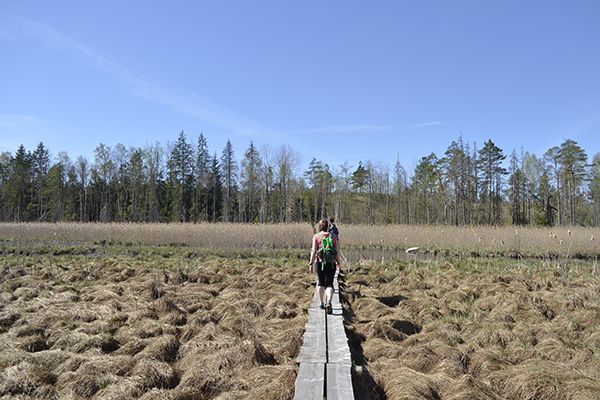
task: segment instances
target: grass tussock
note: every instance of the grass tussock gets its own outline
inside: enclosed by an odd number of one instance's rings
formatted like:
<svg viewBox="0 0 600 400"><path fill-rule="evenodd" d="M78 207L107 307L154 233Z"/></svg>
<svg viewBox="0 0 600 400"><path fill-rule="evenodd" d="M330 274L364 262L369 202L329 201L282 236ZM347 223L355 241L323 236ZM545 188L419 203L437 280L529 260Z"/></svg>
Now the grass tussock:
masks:
<svg viewBox="0 0 600 400"><path fill-rule="evenodd" d="M166 258L150 249L142 256L127 253L89 256L68 254L30 256L25 264L22 257L9 256L4 275L0 276L0 375L0 398L79 399L92 398L121 400L144 399L201 399L206 398L291 399L297 370L295 359L300 349L306 318L302 308L311 297L310 280L300 259L227 258L210 255L189 256L184 248L169 247L171 254Z"/></svg>
<svg viewBox="0 0 600 400"><path fill-rule="evenodd" d="M544 263L526 265L515 262L512 266L490 262L484 264L480 261L459 265L425 263L393 264L363 263L347 280L346 297L350 303L353 315L350 329L356 333L369 371L387 399L504 399L527 400L600 399L600 361L597 356L600 325L600 281L591 266L583 264L566 269L547 269Z"/></svg>

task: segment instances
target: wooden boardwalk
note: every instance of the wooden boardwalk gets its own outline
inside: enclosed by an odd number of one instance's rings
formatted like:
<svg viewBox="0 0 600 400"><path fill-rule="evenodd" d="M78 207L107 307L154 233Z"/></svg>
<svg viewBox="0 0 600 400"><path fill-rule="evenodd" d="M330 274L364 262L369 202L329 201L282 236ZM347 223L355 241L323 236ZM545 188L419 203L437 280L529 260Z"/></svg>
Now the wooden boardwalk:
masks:
<svg viewBox="0 0 600 400"><path fill-rule="evenodd" d="M352 365L349 347L343 324L343 317L342 308L339 297L339 287L337 273L334 282L334 293L332 301L333 312L329 315L323 310L319 309L319 299L316 287L308 312L308 320L304 337L304 343L297 358L299 365L299 370L295 386L294 400L321 400L325 399L348 400L354 399L351 375L351 369Z"/></svg>

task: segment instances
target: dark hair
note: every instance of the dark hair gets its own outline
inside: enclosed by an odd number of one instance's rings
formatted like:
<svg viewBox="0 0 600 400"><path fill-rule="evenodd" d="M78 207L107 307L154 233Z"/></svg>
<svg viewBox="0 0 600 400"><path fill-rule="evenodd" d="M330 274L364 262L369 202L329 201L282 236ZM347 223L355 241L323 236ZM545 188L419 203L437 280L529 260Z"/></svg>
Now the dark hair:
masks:
<svg viewBox="0 0 600 400"><path fill-rule="evenodd" d="M332 223L336 222L335 221L335 218L333 217L332 217L328 220Z"/></svg>
<svg viewBox="0 0 600 400"><path fill-rule="evenodd" d="M329 222L325 219L321 219L319 222L319 230L322 232L328 232L329 224Z"/></svg>

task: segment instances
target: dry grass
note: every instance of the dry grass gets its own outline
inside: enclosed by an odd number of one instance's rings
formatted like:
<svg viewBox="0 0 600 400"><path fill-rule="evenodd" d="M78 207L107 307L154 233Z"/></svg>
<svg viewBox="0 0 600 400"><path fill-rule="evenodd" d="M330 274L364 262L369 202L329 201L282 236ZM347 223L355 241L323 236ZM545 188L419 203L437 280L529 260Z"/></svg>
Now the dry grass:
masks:
<svg viewBox="0 0 600 400"><path fill-rule="evenodd" d="M304 310L312 293L310 276L305 272L304 263L298 258L279 259L229 258L205 255L190 257L185 248L172 248L167 257L160 255L78 256L9 256L4 261L4 271L0 280L0 398L79 399L201 399L206 398L291 399L297 370L295 358L299 351L306 319Z"/></svg>
<svg viewBox="0 0 600 400"><path fill-rule="evenodd" d="M309 225L270 225L198 224L194 225L76 224L0 224L3 258L0 262L0 398L199 399L291 399L296 371L295 358L302 343L306 307L313 290L304 266L312 229ZM341 226L343 244L368 258L379 258L378 249L402 253L405 247L417 246L442 253L447 263L404 262L389 264L365 261L348 276L347 298L356 317L349 328L357 335L375 383L389 399L600 399L600 280L593 265L575 261L572 257L596 257L599 251L593 231L582 228L560 229L467 228L410 226ZM532 255L543 259L526 263L497 258L455 258L451 255ZM285 257L258 256L232 249L283 249ZM567 261L549 261L550 256L566 257ZM200 247L223 248L222 252L204 250Z"/></svg>
<svg viewBox="0 0 600 400"><path fill-rule="evenodd" d="M108 243L112 242L129 243L138 243L150 245L183 245L210 248L247 248L262 249L305 248L310 241L313 230L309 224L271 224L267 225L247 224L211 224L207 223L189 224L156 224L112 223L108 224L96 223L85 224L79 223L26 223L22 224L8 223L0 223L0 238L8 239L13 241L22 240L32 240L43 241L54 240L62 242L75 243L85 242L92 243Z"/></svg>
<svg viewBox="0 0 600 400"><path fill-rule="evenodd" d="M549 228L535 227L521 227L469 226L465 227L416 225L406 226L399 225L373 226L352 225L343 228L343 238L345 245L364 246L405 249L414 246L431 251L449 251L468 256L475 255L479 256L492 255L543 257L553 256L570 257L597 257L600 253L599 232L597 228L570 227L555 227Z"/></svg>
<svg viewBox="0 0 600 400"><path fill-rule="evenodd" d="M474 256L499 255L514 256L547 257L551 256L596 258L600 253L598 230L593 228L572 227L548 228L475 226L467 227L415 225L342 225L340 226L343 245L348 249L358 249L368 258L381 256L376 250L384 249L401 252L407 248L416 246L425 251ZM71 244L84 242L101 244L117 242L127 244L166 245L178 244L204 248L303 249L309 246L313 228L308 224L272 224L268 225L246 224L145 224L123 223L100 224L62 223L0 223L0 239L20 243L29 241L58 242Z"/></svg>
<svg viewBox="0 0 600 400"><path fill-rule="evenodd" d="M479 261L459 268L429 263L392 264L366 263L348 277L346 293L355 317L350 329L357 334L370 372L389 400L404 399L504 399L529 400L600 399L600 358L598 354L600 323L600 278L591 274L591 266L582 265L576 270L547 270L543 264L524 266L519 264L508 267Z"/></svg>

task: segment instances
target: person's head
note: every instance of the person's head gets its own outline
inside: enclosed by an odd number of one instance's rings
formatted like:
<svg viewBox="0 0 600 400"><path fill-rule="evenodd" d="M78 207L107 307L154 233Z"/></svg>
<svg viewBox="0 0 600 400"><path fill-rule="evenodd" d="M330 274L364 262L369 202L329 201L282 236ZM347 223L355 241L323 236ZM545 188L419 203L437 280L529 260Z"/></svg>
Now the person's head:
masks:
<svg viewBox="0 0 600 400"><path fill-rule="evenodd" d="M322 232L328 232L329 224L329 222L325 219L321 219L319 222L319 230Z"/></svg>
<svg viewBox="0 0 600 400"><path fill-rule="evenodd" d="M334 217L330 217L329 221L332 225L333 223L334 225L335 219Z"/></svg>

